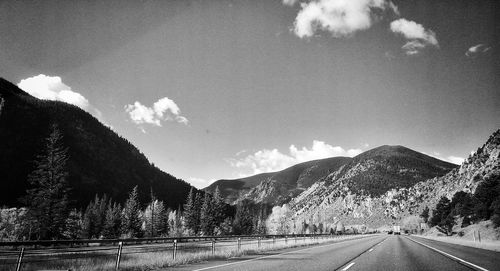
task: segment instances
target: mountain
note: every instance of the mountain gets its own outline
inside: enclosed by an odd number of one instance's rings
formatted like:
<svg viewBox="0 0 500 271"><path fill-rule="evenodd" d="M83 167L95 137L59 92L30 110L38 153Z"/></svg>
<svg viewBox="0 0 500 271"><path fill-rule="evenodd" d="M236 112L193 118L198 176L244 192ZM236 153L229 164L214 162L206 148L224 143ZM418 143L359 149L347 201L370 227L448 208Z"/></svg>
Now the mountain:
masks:
<svg viewBox="0 0 500 271"><path fill-rule="evenodd" d="M246 199L259 203L267 203L273 205L281 205L309 190L319 181L325 183L325 187L336 186L351 190L362 195L380 195L391 189L408 187L427 179L442 176L457 166L417 152L402 146L382 146L363 153L353 158L343 157L338 157L316 160L298 164L278 172L261 174L240 179L230 180L220 180L204 189L211 192L217 185L228 202L235 202Z"/></svg>
<svg viewBox="0 0 500 271"><path fill-rule="evenodd" d="M487 178L498 178L500 174L500 129L492 134L485 144L467 158L460 167L451 166L445 162L432 160L427 156L419 154L405 148L384 146L355 157L350 164L324 178L290 201L287 206L292 214L294 221L308 221L308 223L324 223L326 227L334 225L339 221L349 225L367 225L371 227L376 227L398 223L405 217L418 216L426 206L433 209L440 197L445 196L450 199L457 191L474 192L479 183ZM371 189L370 181L374 181L379 186L376 190ZM443 177L439 174L448 171ZM431 177L434 171L437 176ZM393 180L387 177L395 177Z"/></svg>
<svg viewBox="0 0 500 271"><path fill-rule="evenodd" d="M106 194L119 202L123 203L134 186L139 185L139 197L143 204L148 202L151 188L159 199L165 201L166 205L173 208L177 208L179 204L183 204L188 193L191 188L189 184L162 171L149 162L145 156L133 145L85 111L75 106L66 103L55 101L40 100L29 95L10 82L0 78L0 206L16 206L20 204L18 200L25 192L28 187L27 176L34 168L33 160L43 149L43 139L49 135L51 124L56 124L63 135L63 143L69 150L68 171L68 182L71 189L70 196L75 206L80 207L84 206L97 194Z"/></svg>
<svg viewBox="0 0 500 271"><path fill-rule="evenodd" d="M317 180L336 170L346 163L352 158L344 157L335 157L331 158L310 161L298 164L278 172L265 173L239 179L227 180L218 180L203 190L212 193L218 185L222 195L230 204L244 199L248 199L258 203L265 203L273 205L281 204L288 201L292 198L312 185Z"/></svg>

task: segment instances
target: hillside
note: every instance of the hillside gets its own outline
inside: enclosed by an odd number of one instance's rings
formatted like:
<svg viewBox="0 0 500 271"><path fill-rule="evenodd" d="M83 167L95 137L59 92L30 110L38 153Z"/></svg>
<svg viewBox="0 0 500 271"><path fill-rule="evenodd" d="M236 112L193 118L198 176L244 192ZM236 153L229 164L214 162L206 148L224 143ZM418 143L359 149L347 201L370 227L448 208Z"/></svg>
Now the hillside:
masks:
<svg viewBox="0 0 500 271"><path fill-rule="evenodd" d="M71 198L75 206L84 206L97 194L106 194L120 202L124 202L134 185L139 185L140 200L144 203L148 201L151 187L159 199L164 201L170 207L174 208L183 203L191 187L189 184L162 171L149 162L145 156L129 142L101 123L91 115L77 107L63 102L40 100L35 98L24 92L12 83L0 78L0 206L19 206L18 198L24 195L27 187L26 177L33 169L33 158L43 150L43 140L49 133L51 124L57 124L63 135L64 145L69 148L68 181L71 188Z"/></svg>
<svg viewBox="0 0 500 271"><path fill-rule="evenodd" d="M446 175L429 178L432 169L441 173L451 168L441 161L437 163L424 155L420 154L408 164L408 155L415 158L415 154L403 149L403 156L391 162L374 162L389 152L385 146L360 155L354 159L352 163L316 183L289 203L289 207L292 211L295 221L305 220L314 223L334 224L339 221L349 224L362 224L375 227L397 223L403 218L412 215L419 215L426 206L432 209L442 195L450 198L458 191L474 192L478 184L487 177L500 176L500 129L490 136L486 143L473 154L468 157L460 167L453 167ZM376 180L372 169L385 166L384 172L390 171L389 176L400 173L399 183L395 181L389 181L384 189L376 189L377 193L367 193L370 179ZM405 169L393 164L399 160L410 166ZM412 177L404 180L403 176ZM430 171L421 171L426 168ZM427 163L432 161L431 166Z"/></svg>
<svg viewBox="0 0 500 271"><path fill-rule="evenodd" d="M211 192L218 186L227 202L232 203L244 199L248 199L258 203L267 203L272 205L281 204L288 201L292 198L312 185L317 180L340 168L344 164L351 160L351 158L345 157L335 157L331 158L315 160L301 163L277 172L265 173L239 179L229 180L218 180L203 190Z"/></svg>

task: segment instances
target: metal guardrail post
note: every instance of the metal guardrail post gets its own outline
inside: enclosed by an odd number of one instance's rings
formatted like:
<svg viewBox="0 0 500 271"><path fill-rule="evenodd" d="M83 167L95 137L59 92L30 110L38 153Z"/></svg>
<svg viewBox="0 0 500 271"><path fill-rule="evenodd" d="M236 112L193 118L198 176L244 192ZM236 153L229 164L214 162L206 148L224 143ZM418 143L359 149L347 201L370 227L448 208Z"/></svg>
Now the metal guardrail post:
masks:
<svg viewBox="0 0 500 271"><path fill-rule="evenodd" d="M211 247L212 255L214 255L215 251L215 240L212 240L212 246Z"/></svg>
<svg viewBox="0 0 500 271"><path fill-rule="evenodd" d="M258 248L262 247L261 246L261 237L258 237Z"/></svg>
<svg viewBox="0 0 500 271"><path fill-rule="evenodd" d="M285 244L287 244L287 236L285 236Z"/></svg>
<svg viewBox="0 0 500 271"><path fill-rule="evenodd" d="M16 271L20 271L21 269L22 261L24 254L24 247L22 247L19 254L16 267Z"/></svg>
<svg viewBox="0 0 500 271"><path fill-rule="evenodd" d="M238 248L238 252L241 248L241 238L238 238L237 244Z"/></svg>
<svg viewBox="0 0 500 271"><path fill-rule="evenodd" d="M176 260L177 248L177 240L174 240L173 243L173 260Z"/></svg>
<svg viewBox="0 0 500 271"><path fill-rule="evenodd" d="M276 241L276 239L273 235L273 245L275 245Z"/></svg>
<svg viewBox="0 0 500 271"><path fill-rule="evenodd" d="M119 270L119 267L121 259L122 250L123 246L123 242L119 242L118 245L117 257L116 259L115 270Z"/></svg>
<svg viewBox="0 0 500 271"><path fill-rule="evenodd" d="M480 232L478 229L478 242L481 242L481 239Z"/></svg>

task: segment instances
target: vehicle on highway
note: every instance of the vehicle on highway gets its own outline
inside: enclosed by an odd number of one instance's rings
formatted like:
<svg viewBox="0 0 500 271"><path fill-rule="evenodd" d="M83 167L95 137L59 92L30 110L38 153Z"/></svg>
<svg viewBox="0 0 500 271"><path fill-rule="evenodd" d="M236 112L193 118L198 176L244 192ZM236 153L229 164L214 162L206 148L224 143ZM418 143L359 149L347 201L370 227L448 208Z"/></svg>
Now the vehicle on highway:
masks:
<svg viewBox="0 0 500 271"><path fill-rule="evenodd" d="M400 235L401 233L401 229L399 225L394 225L393 227L393 231L395 235Z"/></svg>

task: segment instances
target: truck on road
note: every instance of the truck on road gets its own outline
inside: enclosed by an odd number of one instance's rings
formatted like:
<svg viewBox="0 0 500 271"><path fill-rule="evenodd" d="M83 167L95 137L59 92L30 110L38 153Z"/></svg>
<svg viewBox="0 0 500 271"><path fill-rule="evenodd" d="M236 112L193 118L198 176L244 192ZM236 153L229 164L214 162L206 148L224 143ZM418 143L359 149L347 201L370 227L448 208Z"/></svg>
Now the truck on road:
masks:
<svg viewBox="0 0 500 271"><path fill-rule="evenodd" d="M400 235L401 233L401 229L399 225L394 225L393 227L393 231L395 235Z"/></svg>

